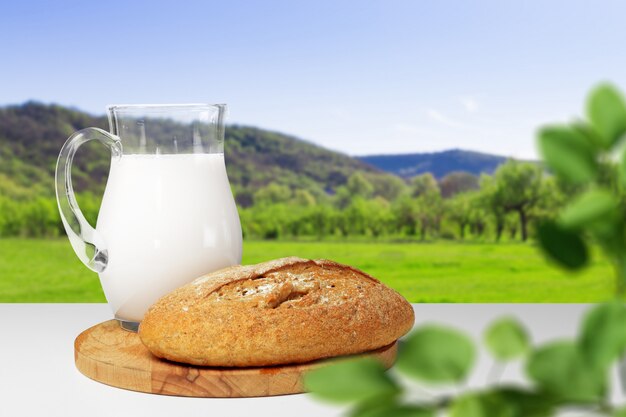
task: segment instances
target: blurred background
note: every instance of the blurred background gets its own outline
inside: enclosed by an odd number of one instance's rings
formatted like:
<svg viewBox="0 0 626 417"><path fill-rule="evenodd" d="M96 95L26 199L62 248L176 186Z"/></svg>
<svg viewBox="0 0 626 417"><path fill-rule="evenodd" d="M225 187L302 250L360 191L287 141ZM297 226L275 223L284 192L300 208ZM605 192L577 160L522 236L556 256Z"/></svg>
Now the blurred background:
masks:
<svg viewBox="0 0 626 417"><path fill-rule="evenodd" d="M411 302L589 302L607 298L612 291L609 265L599 260L575 277L550 267L535 247L535 226L564 206L577 190L556 181L538 162L534 136L541 124L576 119L588 88L604 80L626 86L626 55L620 52L626 33L622 20L626 5L616 1L497 2L331 1L130 2L26 1L0 4L0 302L105 302L96 275L79 263L64 234L54 195L54 168L61 145L73 131L92 126L109 130L104 108L109 104L227 102L230 110L225 143L226 165L244 231L244 264L289 255L332 258L364 269L403 293ZM107 148L89 143L78 152L72 174L80 205L89 220L95 224L111 158Z"/></svg>

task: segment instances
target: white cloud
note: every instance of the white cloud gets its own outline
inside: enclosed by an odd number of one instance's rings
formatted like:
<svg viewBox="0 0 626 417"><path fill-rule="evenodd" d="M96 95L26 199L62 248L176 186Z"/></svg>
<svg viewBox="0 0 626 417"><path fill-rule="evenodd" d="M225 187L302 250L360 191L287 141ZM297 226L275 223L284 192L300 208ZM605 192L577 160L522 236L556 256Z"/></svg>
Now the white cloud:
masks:
<svg viewBox="0 0 626 417"><path fill-rule="evenodd" d="M464 124L449 118L438 111L434 109L427 109L426 115L432 120L439 123L450 127L464 129L468 127Z"/></svg>
<svg viewBox="0 0 626 417"><path fill-rule="evenodd" d="M476 112L479 108L479 104L477 100L472 97L466 96L464 97L460 97L459 100L460 102L467 112L472 113Z"/></svg>

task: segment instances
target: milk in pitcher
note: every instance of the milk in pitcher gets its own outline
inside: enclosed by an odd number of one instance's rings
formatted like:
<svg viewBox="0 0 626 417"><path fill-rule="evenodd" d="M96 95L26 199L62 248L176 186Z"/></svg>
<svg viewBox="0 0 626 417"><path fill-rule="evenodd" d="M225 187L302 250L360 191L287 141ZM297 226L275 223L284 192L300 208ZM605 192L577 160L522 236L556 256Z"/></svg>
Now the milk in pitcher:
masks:
<svg viewBox="0 0 626 417"><path fill-rule="evenodd" d="M105 294L116 316L128 320L141 321L146 310L162 295L164 288L173 290L202 275L241 262L241 227L227 177L223 153L215 154L131 154L112 159L110 172L96 226L107 244L109 261L100 278Z"/></svg>

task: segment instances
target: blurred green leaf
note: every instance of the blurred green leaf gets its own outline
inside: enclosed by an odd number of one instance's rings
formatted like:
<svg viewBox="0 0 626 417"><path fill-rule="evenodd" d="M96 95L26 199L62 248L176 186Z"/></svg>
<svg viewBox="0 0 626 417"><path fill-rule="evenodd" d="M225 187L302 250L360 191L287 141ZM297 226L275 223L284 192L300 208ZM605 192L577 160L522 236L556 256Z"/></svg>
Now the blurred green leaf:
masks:
<svg viewBox="0 0 626 417"><path fill-rule="evenodd" d="M603 140L600 136L591 125L586 122L582 121L576 121L569 125L575 130L585 137L594 150L594 154L601 150L604 146Z"/></svg>
<svg viewBox="0 0 626 417"><path fill-rule="evenodd" d="M585 243L581 237L577 232L566 229L551 221L547 221L539 225L537 231L540 245L544 252L552 259L564 267L572 270L579 269L586 265L588 258L588 252Z"/></svg>
<svg viewBox="0 0 626 417"><path fill-rule="evenodd" d="M559 220L560 225L569 228L580 228L593 221L605 217L612 212L618 207L619 202L615 196L608 190L599 188L590 190L575 198L564 210L561 214Z"/></svg>
<svg viewBox="0 0 626 417"><path fill-rule="evenodd" d="M489 392L484 393L468 393L457 398L453 403L450 410L450 417L516 417L514 405L508 403L499 396Z"/></svg>
<svg viewBox="0 0 626 417"><path fill-rule="evenodd" d="M621 240L621 235L615 231L622 230L623 219L619 210L614 210L606 213L604 216L597 218L585 225L585 229L589 230L595 236L596 236L601 244L605 244L609 240L616 239ZM624 245L620 245L621 248Z"/></svg>
<svg viewBox="0 0 626 417"><path fill-rule="evenodd" d="M579 130L566 126L549 126L540 130L538 138L540 151L543 156L546 163L554 172L565 180L572 183L583 183L591 181L596 177L597 171L597 165L595 149L586 136L582 134Z"/></svg>
<svg viewBox="0 0 626 417"><path fill-rule="evenodd" d="M348 415L351 417L435 417L435 411L430 409L411 405L393 404L389 404L380 406L372 405L365 405L354 410Z"/></svg>
<svg viewBox="0 0 626 417"><path fill-rule="evenodd" d="M623 186L626 186L626 151L624 151L621 156L621 160L618 168L619 174L619 178Z"/></svg>
<svg viewBox="0 0 626 417"><path fill-rule="evenodd" d="M508 404L513 405L516 412L516 417L544 417L551 416L558 400L544 393L531 392L521 388L513 387L500 387L493 390Z"/></svg>
<svg viewBox="0 0 626 417"><path fill-rule="evenodd" d="M574 402L595 402L602 398L606 389L606 374L601 372L586 361L576 343L568 341L555 342L538 349L531 355L527 364L527 372L530 378L542 389L564 400Z"/></svg>
<svg viewBox="0 0 626 417"><path fill-rule="evenodd" d="M397 363L398 369L410 376L426 382L441 383L458 383L465 379L475 360L476 352L471 340L464 334L454 329L432 325L428 325L415 330L407 337L400 350Z"/></svg>
<svg viewBox="0 0 626 417"><path fill-rule="evenodd" d="M304 382L307 389L313 394L322 399L337 402L359 402L369 400L373 398L381 398L393 396L400 392L400 388L386 373L383 365L379 362L370 358L338 361L316 369L306 374Z"/></svg>
<svg viewBox="0 0 626 417"><path fill-rule="evenodd" d="M593 89L588 97L587 106L587 115L593 127L599 134L603 141L604 147L609 148L615 144L626 131L626 107L623 97L616 88L608 84L602 84Z"/></svg>
<svg viewBox="0 0 626 417"><path fill-rule="evenodd" d="M614 417L626 417L626 407L622 408L621 408L614 411L612 415Z"/></svg>
<svg viewBox="0 0 626 417"><path fill-rule="evenodd" d="M523 355L530 349L530 343L528 333L522 324L514 318L510 317L505 317L497 320L490 325L486 331L484 336L486 345L493 356L500 361L507 361Z"/></svg>
<svg viewBox="0 0 626 417"><path fill-rule="evenodd" d="M586 315L583 320L580 336L580 344L581 350L586 359L594 366L601 369L605 369L619 358L623 353L626 348L626 308L622 302L618 301L608 303L600 304L593 307Z"/></svg>
<svg viewBox="0 0 626 417"><path fill-rule="evenodd" d="M535 393L524 390L520 388L510 387L500 387L489 391L465 394L457 398L454 402L451 408L450 417L546 417L551 416L554 408L555 400L545 395Z"/></svg>

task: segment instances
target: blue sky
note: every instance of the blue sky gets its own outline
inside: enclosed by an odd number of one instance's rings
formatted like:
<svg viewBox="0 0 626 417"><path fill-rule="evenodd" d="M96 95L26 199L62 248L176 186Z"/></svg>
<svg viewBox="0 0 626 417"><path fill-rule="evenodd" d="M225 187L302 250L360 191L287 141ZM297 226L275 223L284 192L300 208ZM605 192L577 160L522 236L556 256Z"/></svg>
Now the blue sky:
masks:
<svg viewBox="0 0 626 417"><path fill-rule="evenodd" d="M37 2L26 0L0 3L0 104L18 103L31 99L73 106L94 113L103 113L107 104L130 103L223 102L230 104L229 121L285 132L349 154L398 153L463 148L525 158L535 157L534 130L543 123L568 120L581 114L586 91L598 81L609 80L626 89L626 3L615 1L322 1L77 1Z"/></svg>

